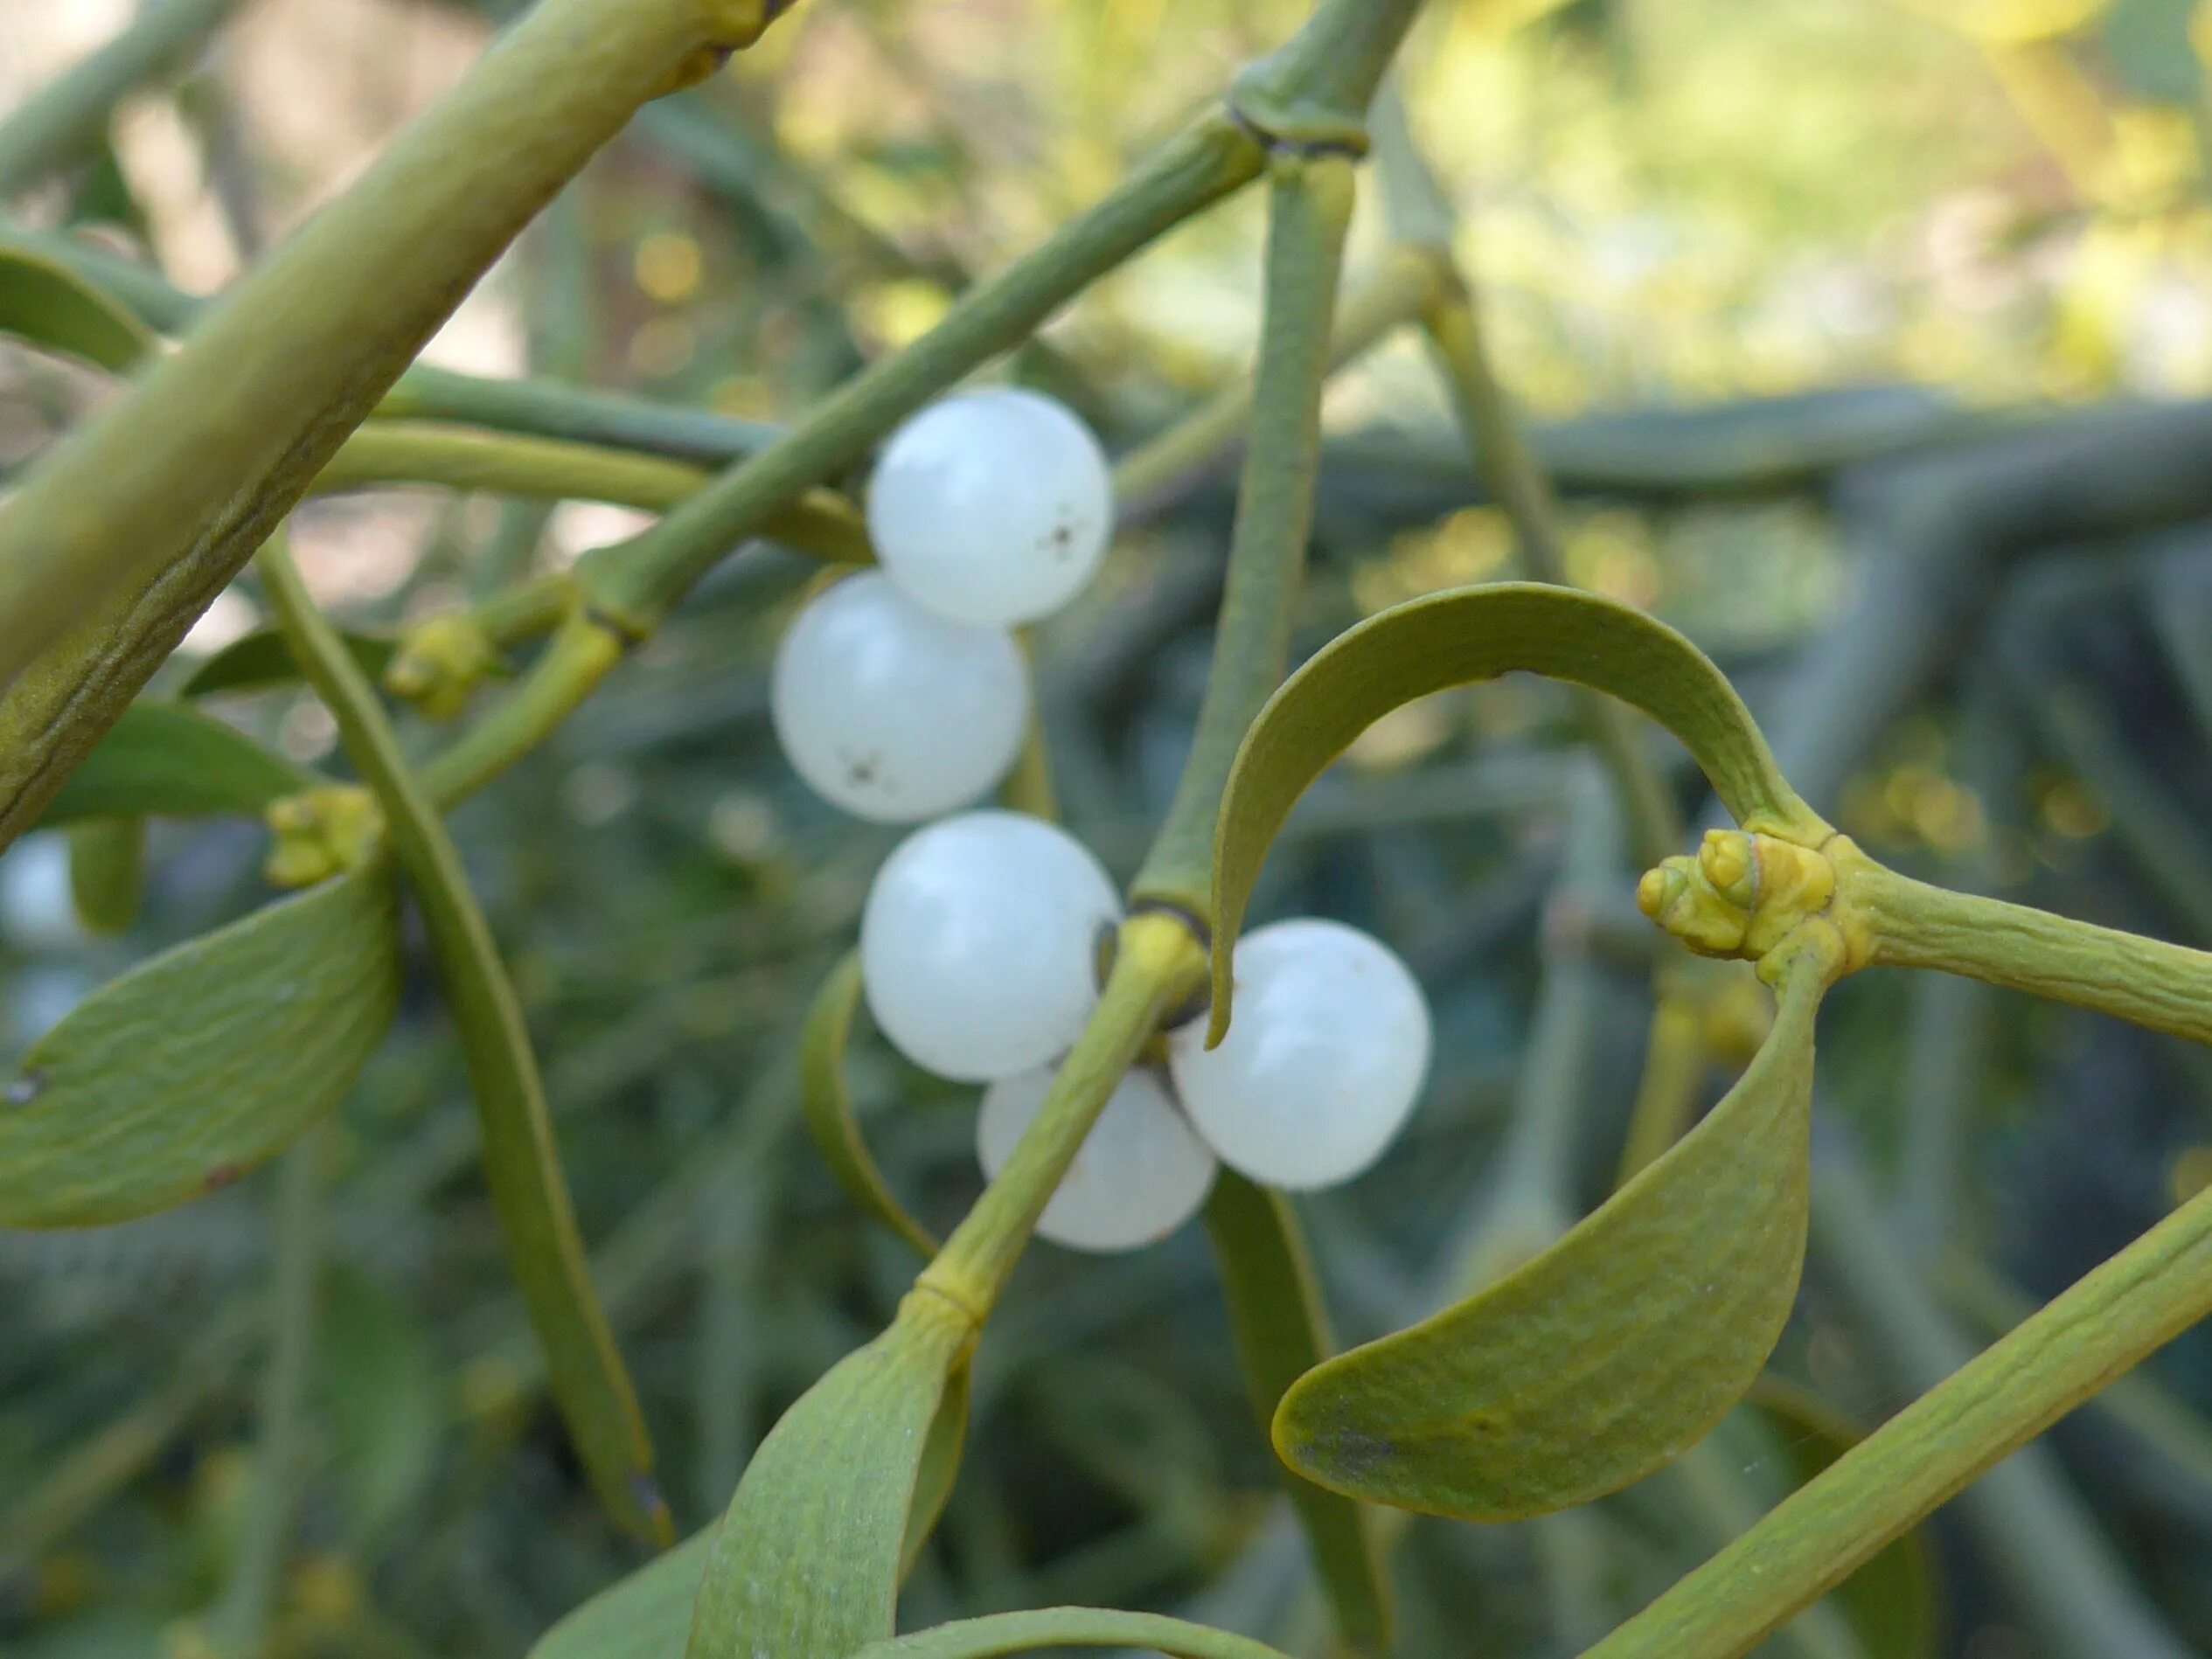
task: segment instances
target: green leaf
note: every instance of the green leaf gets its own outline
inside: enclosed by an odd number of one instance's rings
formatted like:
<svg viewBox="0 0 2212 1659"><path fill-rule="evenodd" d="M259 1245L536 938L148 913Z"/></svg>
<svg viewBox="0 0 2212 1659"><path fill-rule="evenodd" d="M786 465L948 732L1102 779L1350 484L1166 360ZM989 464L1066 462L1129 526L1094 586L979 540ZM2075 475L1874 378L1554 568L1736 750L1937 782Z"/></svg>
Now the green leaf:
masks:
<svg viewBox="0 0 2212 1659"><path fill-rule="evenodd" d="M818 991L806 1017L801 1047L801 1088L806 1126L825 1163L856 1205L894 1232L926 1259L937 1254L936 1239L912 1218L892 1192L867 1149L845 1079L843 1064L863 988L860 960L857 949L847 953L837 964Z"/></svg>
<svg viewBox="0 0 2212 1659"><path fill-rule="evenodd" d="M228 693L253 693L300 682L299 670L279 629L270 628L247 633L198 664L178 690L181 698L199 698ZM393 636L344 631L340 635L347 650L369 680L379 682L399 644Z"/></svg>
<svg viewBox="0 0 2212 1659"><path fill-rule="evenodd" d="M313 602L280 536L261 549L258 565L288 642L336 720L346 751L383 811L392 846L409 878L441 968L463 1049L483 1144L483 1165L515 1280L545 1354L553 1392L599 1499L624 1526L657 1543L672 1542L672 1523L652 1475L652 1449L626 1367L592 1281L522 1009L454 843L408 769L374 691Z"/></svg>
<svg viewBox="0 0 2212 1659"><path fill-rule="evenodd" d="M1683 742L1742 826L1817 845L1827 829L1784 780L1750 715L1720 670L1683 635L1638 612L1590 594L1541 584L1504 583L1447 591L1387 609L1338 637L1290 677L1267 703L1243 740L1224 796L1214 850L1214 1041L1218 1042L1231 1017L1230 959L1252 889L1270 844L1298 797L1363 731L1391 711L1433 692L1519 670L1532 671L1617 696L1658 720Z"/></svg>
<svg viewBox="0 0 2212 1659"><path fill-rule="evenodd" d="M1450 1309L1318 1367L1288 1390L1275 1420L1276 1445L1290 1467L1335 1490L1409 1509L1469 1519L1510 1520L1563 1509L1606 1494L1660 1468L1704 1435L1754 1383L1792 1307L1806 1240L1809 1127L1815 1015L1825 987L1816 965L1802 957L1784 984L1775 1028L1737 1085L1698 1127L1543 1253Z"/></svg>
<svg viewBox="0 0 2212 1659"><path fill-rule="evenodd" d="M727 1659L730 1655L773 1654L776 1659L846 1659L865 1644L893 1635L904 1545L932 1427L953 1372L963 1364L975 1328L972 1315L930 1289L909 1292L890 1329L831 1369L787 1412L760 1447L721 1524L685 1650L691 1659Z"/></svg>
<svg viewBox="0 0 2212 1659"><path fill-rule="evenodd" d="M59 264L20 248L0 246L0 330L120 375L136 367L153 344L154 336L129 312Z"/></svg>
<svg viewBox="0 0 2212 1659"><path fill-rule="evenodd" d="M84 1226L129 1220L181 1204L225 1184L276 1154L344 1094L395 1017L401 978L393 886L385 869L357 870L157 956L95 992L34 1045L0 1107L0 1225L30 1228Z"/></svg>
<svg viewBox="0 0 2212 1659"><path fill-rule="evenodd" d="M68 830L72 894L80 920L90 932L110 934L124 933L137 918L143 896L145 874L143 821L137 818L97 818L74 823Z"/></svg>
<svg viewBox="0 0 2212 1659"><path fill-rule="evenodd" d="M1205 1211L1242 1369L1263 1433L1285 1392L1297 1378L1334 1355L1335 1344L1296 1215L1287 1197L1223 1169ZM1344 1637L1364 1651L1386 1651L1391 1641L1392 1597L1386 1564L1370 1510L1285 1470L1284 1482L1307 1536L1315 1562Z"/></svg>
<svg viewBox="0 0 2212 1659"><path fill-rule="evenodd" d="M950 1374L925 1440L908 1513L901 1559L901 1579L905 1580L934 1531L953 1492L964 1451L971 1408L972 1368L962 1364Z"/></svg>
<svg viewBox="0 0 2212 1659"><path fill-rule="evenodd" d="M226 723L177 704L143 702L131 705L62 786L39 821L49 827L89 818L151 816L258 816L271 802L316 786L322 780Z"/></svg>
<svg viewBox="0 0 2212 1659"><path fill-rule="evenodd" d="M340 1268L329 1277L324 1326L316 1350L318 1413L331 1442L332 1462L356 1536L371 1538L406 1510L435 1472L445 1422L444 1387L435 1352L423 1323L411 1308L375 1281L357 1271Z"/></svg>
<svg viewBox="0 0 2212 1659"><path fill-rule="evenodd" d="M1086 1608L1064 1607L998 1614L956 1622L863 1647L853 1659L991 1659L1063 1647L1141 1649L1169 1656L1169 1659L1287 1659L1279 1650L1246 1637L1162 1615Z"/></svg>
<svg viewBox="0 0 2212 1659"><path fill-rule="evenodd" d="M568 1613L532 1647L527 1659L677 1659L683 1650L699 1592L713 1548L715 1530L710 1526L696 1533Z"/></svg>
<svg viewBox="0 0 2212 1659"><path fill-rule="evenodd" d="M1881 1659L1926 1659L1937 1650L1940 1626L1937 1568L1932 1544L1923 1529L1904 1533L1871 1558L1833 1593L1868 1654ZM1745 1402L1770 1421L1797 1486L1810 1482L1863 1439L1865 1433L1850 1419L1807 1389L1770 1375L1762 1378Z"/></svg>

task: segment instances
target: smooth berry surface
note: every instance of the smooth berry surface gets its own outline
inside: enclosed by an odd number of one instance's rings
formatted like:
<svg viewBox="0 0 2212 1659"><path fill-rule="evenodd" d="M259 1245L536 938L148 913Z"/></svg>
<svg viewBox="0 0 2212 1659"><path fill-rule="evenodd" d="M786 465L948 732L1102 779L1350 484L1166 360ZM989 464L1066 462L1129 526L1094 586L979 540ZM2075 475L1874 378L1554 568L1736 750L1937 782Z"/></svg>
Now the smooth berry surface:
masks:
<svg viewBox="0 0 2212 1659"><path fill-rule="evenodd" d="M1099 932L1121 916L1119 899L1104 868L1075 838L1041 820L1007 811L981 810L946 819L908 836L880 868L866 900L861 924L862 971L869 1008L884 1036L916 1064L946 1079L987 1082L1045 1064L1069 1048L1098 1002L1096 956Z"/></svg>
<svg viewBox="0 0 2212 1659"><path fill-rule="evenodd" d="M1345 1182L1374 1163L1404 1126L1426 1078L1432 1044L1426 998L1404 962L1373 936L1338 922L1303 918L1264 927L1243 937L1235 950L1233 1021L1221 1045L1208 1052L1203 1018L1177 1030L1169 1039L1172 1077L1192 1124L1227 1164L1262 1184L1293 1190L1321 1189Z"/></svg>
<svg viewBox="0 0 2212 1659"><path fill-rule="evenodd" d="M882 567L918 604L956 621L1001 625L1034 621L1064 607L1093 577L1112 538L1112 482L1107 458L1088 427L1061 404L1038 394L1012 388L956 394L929 406L897 430L885 447L868 485L866 518Z"/></svg>
<svg viewBox="0 0 2212 1659"><path fill-rule="evenodd" d="M1190 1128L1157 1075L1140 1070L1129 1072L1117 1086L1039 1219L1038 1235L1069 1248L1103 1253L1134 1249L1164 1238L1198 1213L1217 1174L1217 1160ZM1047 1066L992 1083L983 1097L977 1127L977 1154L985 1175L995 1177L1037 1115L1057 1072Z"/></svg>
<svg viewBox="0 0 2212 1659"><path fill-rule="evenodd" d="M916 605L883 574L869 571L840 581L807 604L781 641L771 681L771 714L779 742L794 767L814 791L845 811L880 822L916 822L975 802L1005 777L1019 753L1029 713L1028 675L1019 646L1006 629L953 621Z"/></svg>

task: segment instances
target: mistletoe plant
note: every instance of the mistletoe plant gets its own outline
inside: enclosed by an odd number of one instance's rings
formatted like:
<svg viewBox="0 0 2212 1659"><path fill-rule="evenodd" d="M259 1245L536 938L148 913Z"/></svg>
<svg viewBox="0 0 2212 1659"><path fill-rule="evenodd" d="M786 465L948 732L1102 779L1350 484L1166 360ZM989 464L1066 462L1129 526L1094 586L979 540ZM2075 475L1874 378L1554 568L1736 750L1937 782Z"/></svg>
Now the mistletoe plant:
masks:
<svg viewBox="0 0 2212 1659"><path fill-rule="evenodd" d="M1325 0L1305 30L1103 200L782 433L538 384L505 387L407 365L496 252L635 109L755 39L780 8L763 0L544 0L353 189L205 313L146 274L30 233L4 243L0 325L133 380L0 505L0 833L73 825L87 892L127 913L137 823L148 816L257 813L272 829L271 879L303 892L140 967L94 995L33 1048L0 1116L0 1224L59 1228L125 1220L184 1203L276 1155L330 1111L397 1015L401 884L421 912L461 1034L500 1227L570 1435L605 1506L644 1538L672 1541L634 1392L592 1284L519 1004L442 817L545 740L735 545L767 533L855 572L811 600L778 656L775 720L795 767L835 804L919 828L878 875L857 947L818 995L803 1040L808 1120L846 1187L925 1258L888 1329L819 1378L759 1447L721 1521L578 1610L539 1644L543 1659L956 1659L1054 1646L1144 1646L1194 1659L1256 1659L1257 1642L1150 1614L1054 1608L895 1634L899 1586L957 1477L974 1352L1033 1233L1098 1250L1137 1246L1204 1210L1245 1365L1346 1644L1384 1652L1391 1616L1379 1504L1484 1521L1542 1515L1589 1502L1682 1456L1753 1386L1792 1306L1805 1245L1814 1021L1829 986L1872 966L1940 968L2212 1042L2212 956L1907 879L1879 865L1799 799L1726 679L1687 640L1631 609L1562 587L1543 489L1505 413L1436 204L1387 103L1378 123L1400 248L1339 307L1339 270L1370 107L1415 0ZM1421 696L1516 670L1571 683L1648 872L1636 902L1694 954L1749 961L1775 996L1773 1023L1737 1086L1687 1135L1687 1082L1647 1089L1631 1176L1610 1201L1433 1319L1336 1354L1286 1191L1343 1181L1372 1163L1412 1109L1428 1060L1429 1014L1409 975L1381 942L1318 920L1242 931L1267 849L1304 790L1374 721ZM1592 1653L1715 1656L1748 1652L1962 1487L2212 1308L2212 1193L2194 1200L1862 1441ZM1108 552L1112 516L1243 434L1246 447L1212 670L1180 787L1126 895L1051 816L1018 628L1065 601ZM1457 589L1379 613L1283 679L1313 503L1322 385L1332 365L1405 322L1424 328L1538 581ZM1263 177L1269 198L1262 343L1254 378L1111 470L1080 422L1028 392L943 394L1172 226ZM393 481L622 502L662 514L637 537L394 641L340 635L310 601L277 530L303 495ZM983 1196L942 1244L908 1216L868 1155L840 1074L862 1002L891 1042L941 1075L982 1082ZM198 697L297 677L330 709L358 784L306 771L193 706ZM279 625L205 663L172 700L136 697L196 615L252 559ZM1736 822L1690 851L1627 709L1680 739ZM514 649L542 638L536 659L442 754L411 767L376 684L434 718L462 716ZM864 511L830 487L881 446ZM956 811L1004 781L1015 811ZM1659 1020L1652 1076L1682 1022ZM1693 982L1667 968L1662 1014Z"/></svg>

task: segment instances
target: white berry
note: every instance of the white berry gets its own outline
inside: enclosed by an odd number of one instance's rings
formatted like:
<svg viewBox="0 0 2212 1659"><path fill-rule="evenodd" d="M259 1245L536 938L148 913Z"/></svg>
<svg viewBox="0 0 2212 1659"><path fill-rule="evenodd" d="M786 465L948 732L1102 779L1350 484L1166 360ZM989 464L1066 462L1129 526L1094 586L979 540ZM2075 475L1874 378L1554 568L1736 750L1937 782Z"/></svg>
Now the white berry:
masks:
<svg viewBox="0 0 2212 1659"><path fill-rule="evenodd" d="M1112 482L1106 457L1089 429L1059 403L1026 390L994 389L952 396L922 410L892 435L873 470L866 503L868 528L883 567L920 605L960 621L1005 625L1035 621L1065 606L1094 575L1110 542L1113 522Z"/></svg>
<svg viewBox="0 0 2212 1659"><path fill-rule="evenodd" d="M880 868L866 899L861 924L862 972L869 1008L884 1036L918 1066L945 1078L984 1083L1042 1065L1070 1047L1099 1000L1096 966L1097 934L1120 917L1119 899L1104 868L1075 837L1041 820L1011 812L982 809L946 819L908 836Z"/></svg>
<svg viewBox="0 0 2212 1659"><path fill-rule="evenodd" d="M1422 992L1404 962L1374 937L1337 922L1307 919L1273 924L1246 935L1235 948L1233 1021L1221 1046L1208 1052L1203 1018L1171 1033L1169 1049L1174 1085L1194 1128L1226 1163L1257 1182L1284 1189L1308 1190L1339 1184L1370 1167L1401 1131L1425 1079L1431 1046L1430 1018Z"/></svg>
<svg viewBox="0 0 2212 1659"><path fill-rule="evenodd" d="M953 621L918 607L880 573L868 572L842 580L808 603L780 642L771 683L771 713L779 741L795 769L818 795L847 811L881 822L915 822L968 805L989 791L1010 771L1021 746L1029 711L1028 677L1019 648L1007 629Z"/></svg>
<svg viewBox="0 0 2212 1659"><path fill-rule="evenodd" d="M1194 1215L1207 1199L1218 1170L1215 1157L1192 1131L1162 1083L1153 1074L1137 1070L1126 1074L1112 1093L1038 1222L1039 1235L1070 1248L1101 1253L1130 1250L1161 1239ZM977 1126L978 1156L986 1176L995 1178L1038 1114L1054 1077L1054 1068L1040 1068L994 1082L984 1094Z"/></svg>

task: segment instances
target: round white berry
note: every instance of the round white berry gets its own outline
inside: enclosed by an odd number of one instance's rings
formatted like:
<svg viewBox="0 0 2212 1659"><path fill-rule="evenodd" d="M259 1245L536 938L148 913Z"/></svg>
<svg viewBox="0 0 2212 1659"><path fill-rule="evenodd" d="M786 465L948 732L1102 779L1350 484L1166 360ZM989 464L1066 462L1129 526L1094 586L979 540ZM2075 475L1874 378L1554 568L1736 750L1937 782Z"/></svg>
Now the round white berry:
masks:
<svg viewBox="0 0 2212 1659"><path fill-rule="evenodd" d="M1425 1079L1431 1046L1430 1018L1422 991L1402 961L1374 938L1338 922L1307 919L1274 924L1249 934L1235 948L1233 1022L1221 1046L1207 1052L1203 1018L1170 1034L1171 1072L1191 1122L1225 1163L1262 1184L1298 1190L1346 1182L1374 1163L1402 1129Z"/></svg>
<svg viewBox="0 0 2212 1659"><path fill-rule="evenodd" d="M1214 1156L1193 1132L1162 1083L1150 1072L1128 1072L1114 1091L1039 1219L1038 1233L1068 1248L1101 1253L1128 1251L1165 1238L1196 1213L1205 1201L1218 1170ZM977 1125L977 1155L986 1176L995 1178L1038 1114L1055 1075L1054 1068L1040 1068L994 1082L984 1094Z"/></svg>
<svg viewBox="0 0 2212 1659"><path fill-rule="evenodd" d="M864 907L860 943L864 983L871 1012L885 1037L916 1064L944 1078L986 1083L1041 1065L1070 1047L1098 1002L1096 961L1098 932L1119 919L1119 899L1104 868L1075 837L1041 820L1011 812L984 809L955 816L918 830L895 849L877 875Z"/></svg>
<svg viewBox="0 0 2212 1659"><path fill-rule="evenodd" d="M884 449L869 482L866 511L870 534L884 569L921 605L958 621L1003 625L1036 621L1067 604L1094 575L1112 537L1112 482L1107 459L1089 429L1058 402L1024 390L994 389L956 395L930 405L895 431Z"/></svg>
<svg viewBox="0 0 2212 1659"><path fill-rule="evenodd" d="M786 633L777 651L771 686L771 714L778 738L793 767L817 794L845 810L880 822L912 822L939 816L979 799L1008 773L1019 753L1029 712L1028 677L1019 648L1006 629L954 621L918 607L881 573L869 571L841 580L809 603Z"/></svg>

